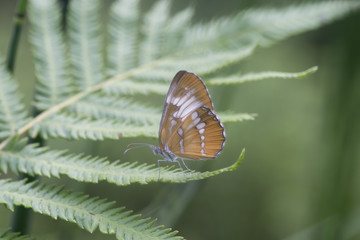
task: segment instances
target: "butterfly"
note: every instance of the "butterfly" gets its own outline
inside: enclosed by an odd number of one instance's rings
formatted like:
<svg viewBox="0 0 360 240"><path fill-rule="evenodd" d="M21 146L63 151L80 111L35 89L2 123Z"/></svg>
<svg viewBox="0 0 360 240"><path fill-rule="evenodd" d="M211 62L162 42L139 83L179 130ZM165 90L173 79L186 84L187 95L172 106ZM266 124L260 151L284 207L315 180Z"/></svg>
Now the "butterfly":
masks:
<svg viewBox="0 0 360 240"><path fill-rule="evenodd" d="M216 158L223 150L226 138L224 126L215 112L208 90L203 81L200 77L193 73L182 70L175 75L170 86L165 101L159 131L159 142L160 146L156 146L148 144L134 143L127 146L136 146L127 149L124 153L132 149L145 146L149 146L155 155L159 155L163 158L158 160L159 174L160 179L160 162L165 161L176 162L183 171L179 159L180 159L185 167L190 170L185 164L184 160L205 159Z"/></svg>

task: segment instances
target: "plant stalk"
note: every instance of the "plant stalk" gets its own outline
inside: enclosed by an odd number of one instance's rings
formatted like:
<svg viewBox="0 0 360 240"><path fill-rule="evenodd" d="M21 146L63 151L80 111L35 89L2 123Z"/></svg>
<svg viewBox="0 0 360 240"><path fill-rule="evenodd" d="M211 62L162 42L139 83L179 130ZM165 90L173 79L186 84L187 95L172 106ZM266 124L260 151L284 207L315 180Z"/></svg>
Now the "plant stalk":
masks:
<svg viewBox="0 0 360 240"><path fill-rule="evenodd" d="M28 1L26 0L18 0L16 10L14 18L14 23L10 41L9 44L6 61L6 67L9 73L14 73L16 54L18 49L21 32L23 24L25 17L26 8ZM29 209L25 209L24 207L16 207L13 217L12 226L12 231L16 232L20 232L25 234L27 230L29 214ZM21 174L20 178L28 178L28 181L32 181L34 177L30 177L24 174Z"/></svg>
<svg viewBox="0 0 360 240"><path fill-rule="evenodd" d="M18 1L14 20L14 25L11 37L7 54L6 64L7 70L11 73L13 73L15 64L16 54L21 33L21 28L22 28L25 17L25 13L28 0L20 0Z"/></svg>

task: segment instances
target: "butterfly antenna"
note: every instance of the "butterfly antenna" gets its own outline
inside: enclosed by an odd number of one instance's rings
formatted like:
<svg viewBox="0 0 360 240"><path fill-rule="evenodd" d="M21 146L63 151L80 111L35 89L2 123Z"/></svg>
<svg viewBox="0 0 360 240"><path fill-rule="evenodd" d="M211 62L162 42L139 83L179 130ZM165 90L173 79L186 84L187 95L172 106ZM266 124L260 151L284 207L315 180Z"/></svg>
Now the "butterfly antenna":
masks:
<svg viewBox="0 0 360 240"><path fill-rule="evenodd" d="M133 149L145 147L150 147L150 148L154 145L143 143L132 143L128 145L126 150L123 153L124 155L129 151Z"/></svg>

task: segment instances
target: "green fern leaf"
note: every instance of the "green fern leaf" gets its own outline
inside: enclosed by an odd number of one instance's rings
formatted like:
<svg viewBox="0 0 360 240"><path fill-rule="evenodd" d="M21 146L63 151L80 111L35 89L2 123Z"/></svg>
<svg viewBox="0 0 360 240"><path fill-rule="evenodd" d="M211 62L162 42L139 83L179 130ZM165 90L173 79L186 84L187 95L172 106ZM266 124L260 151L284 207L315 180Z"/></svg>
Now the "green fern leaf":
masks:
<svg viewBox="0 0 360 240"><path fill-rule="evenodd" d="M163 83L149 82L145 82L133 81L133 79L129 79L131 80L127 80L114 82L105 86L102 90L104 93L109 94L123 95L128 94L126 95L143 94L145 95L150 94L159 94L164 95L168 91L169 85L170 84Z"/></svg>
<svg viewBox="0 0 360 240"><path fill-rule="evenodd" d="M147 165L149 164L125 163L121 163L118 161L111 163L104 158L100 158L81 155L69 154L64 151L56 151L34 145L30 145L24 146L24 142L20 142L14 147L3 150L0 159L0 167L3 172L7 173L9 169L15 173L21 172L31 175L35 175L58 178L62 175L66 175L74 180L88 182L96 183L100 181L105 181L119 185L128 185L134 183L146 184L152 182L160 181L165 182L180 183L203 179L226 172L235 170L239 165L243 159L245 151L243 151L236 163L229 167L218 170L206 172L183 172L178 168L161 167L160 169L155 164Z"/></svg>
<svg viewBox="0 0 360 240"><path fill-rule="evenodd" d="M31 24L30 27L30 41L32 45L35 59L35 68L36 76L38 81L36 87L36 105L39 109L43 110L55 105L65 100L73 90L71 86L71 80L67 72L67 68L66 47L64 43L64 38L61 32L61 22L60 9L56 0L43 1L41 0L31 0L29 3L29 19Z"/></svg>
<svg viewBox="0 0 360 240"><path fill-rule="evenodd" d="M4 139L15 133L17 129L24 125L28 120L26 117L25 107L24 106L19 95L18 88L17 84L11 76L7 71L1 59L0 60L0 121L0 140Z"/></svg>
<svg viewBox="0 0 360 240"><path fill-rule="evenodd" d="M116 122L112 120L103 119L95 120L78 116L74 116L58 113L60 114L53 115L35 126L31 130L31 135L35 137L37 134L41 134L42 137L46 139L49 137L60 137L70 139L81 139L103 140L104 138L117 139L124 137L133 137L138 136L157 137L158 126L147 124L139 125L131 124L124 122Z"/></svg>
<svg viewBox="0 0 360 240"><path fill-rule="evenodd" d="M122 115L122 110L118 111L109 108L98 106L89 106L89 103L86 103L88 108L81 109L75 113L83 113L87 116L83 116L75 114L70 115L65 113L60 113L47 118L33 127L30 132L33 137L39 134L46 139L50 137L54 138L59 137L69 139L81 139L102 140L106 138L113 139L118 139L122 137L137 137L142 136L155 138L158 136L159 120L161 116L160 111L153 112L148 108L141 117L141 111L131 111L131 109L125 110L127 115ZM219 113L220 118L224 123L229 122L235 122L254 119L254 115L241 113L240 114L224 113ZM94 119L100 115L115 116L114 118L110 117ZM141 119L145 116L149 116L149 119ZM81 108L81 102L80 105L75 105L75 107ZM87 117L90 115L96 116L92 118ZM118 114L120 114L119 118L115 118Z"/></svg>
<svg viewBox="0 0 360 240"><path fill-rule="evenodd" d="M151 120L149 124L137 123L135 114L132 121L131 115L116 123L111 119L104 119L96 118L96 114L101 115L99 111L94 114L79 111L78 107L74 106L78 101L94 94L97 90L106 95L116 94L121 95L139 93L152 93L165 94L168 88L168 80L164 80L164 73L176 72L181 68L196 72L201 75L215 71L220 68L249 56L257 45L263 45L265 36L270 36L272 31L282 37L270 37L275 42L293 34L308 30L324 23L318 16L328 8L327 21L338 18L353 8L360 6L352 2L344 2L338 3L329 2L323 3L305 4L294 7L274 10L256 10L234 16L214 21L209 24L198 24L187 29L183 36L192 36L190 37L183 37L174 53L166 56L161 52L164 47L162 42L163 34L150 31L146 34L142 48L147 45L148 53L140 51L144 54L149 54L148 63L118 75L106 81L79 93L46 112L24 128L22 128L22 133L33 126L32 133L42 133L44 137L53 136L59 136L69 138L79 138L102 139L106 137L117 138L120 133L124 136L149 136L156 137L158 126ZM168 2L158 1L147 15L145 25L154 23L165 24L167 18L170 22L174 19L168 16ZM290 20L284 19L278 23L282 33L271 28L272 20L276 14L286 16ZM305 17L312 19L312 23L289 24L287 23ZM56 26L53 19L54 30L43 31L44 35L59 36ZM257 14L268 21L260 22L265 26L257 28L259 22L251 21ZM46 97L46 93L38 95L46 105L55 102ZM51 13L54 9L41 8L41 6L50 7L46 4L33 1L39 5L37 9L47 10ZM49 87L42 90L57 89L63 89L50 81ZM48 41L55 46L51 49L59 49L56 41ZM162 17L157 14L161 9L166 11ZM48 95L58 99L56 91ZM266 73L267 77L278 75L278 73ZM33 28L40 31L48 28L38 27ZM51 62L51 58L44 58L43 62ZM148 71L151 79L145 78ZM153 50L149 50L150 42L153 46ZM257 75L251 79L265 77ZM308 6L313 6L314 10L310 11ZM58 57L65 62L64 56ZM254 31L245 31L248 27ZM50 14L39 13L40 16ZM158 73L159 81L155 80ZM43 69L50 69L46 65ZM64 109L70 106L69 111ZM48 50L52 53L58 51ZM176 24L171 24L175 28ZM29 12L37 12L33 10Z"/></svg>
<svg viewBox="0 0 360 240"><path fill-rule="evenodd" d="M118 0L111 6L109 29L108 63L108 75L112 76L116 74L132 68L137 64L138 48L139 30L139 0Z"/></svg>
<svg viewBox="0 0 360 240"><path fill-rule="evenodd" d="M251 55L255 48L257 43L255 39L249 39L249 41L243 41L238 47L230 49L223 49L219 48L214 50L207 50L203 52L189 53L189 55L185 55L187 51L172 58L168 58L167 61L162 62L156 67L160 68L171 69L175 72L179 69L185 69L196 73L202 75L208 74L214 72L223 67L236 62L240 61L245 58Z"/></svg>
<svg viewBox="0 0 360 240"><path fill-rule="evenodd" d="M105 95L95 94L83 99L66 109L66 112L80 116L86 116L92 119L105 119L112 120L118 122L126 122L138 124L159 124L160 120L161 113L160 109L149 106L131 101L128 98L111 96Z"/></svg>
<svg viewBox="0 0 360 240"><path fill-rule="evenodd" d="M35 240L35 238L25 235L20 235L20 233L14 233L13 231L12 233L10 229L0 229L0 239L3 240Z"/></svg>
<svg viewBox="0 0 360 240"><path fill-rule="evenodd" d="M182 47L192 49L195 45L203 49L211 49L215 46L220 45L226 47L231 47L234 43L236 47L238 43L250 38L256 38L259 45L264 46L274 43L294 35L314 29L340 18L352 11L356 10L360 7L360 3L355 1L325 1L321 2L309 3L280 8L272 9L271 8L247 10L238 14L233 17L226 17L212 21L207 24L197 24L192 27L187 29L186 35L191 37L185 38Z"/></svg>
<svg viewBox="0 0 360 240"><path fill-rule="evenodd" d="M305 3L284 8L264 9L258 9L247 11L238 15L237 17L242 24L239 26L246 35L253 35L259 37L259 44L263 46L268 46L281 40L292 36L301 33L317 28L349 14L349 12L354 11L360 7L360 2L356 1L319 1L321 2Z"/></svg>
<svg viewBox="0 0 360 240"><path fill-rule="evenodd" d="M104 80L102 55L101 50L102 42L100 36L100 25L99 21L100 17L99 15L100 11L100 0L81 0L79 1L71 1L70 3L67 21L67 25L72 67L72 71L77 89L79 92L99 83Z"/></svg>
<svg viewBox="0 0 360 240"><path fill-rule="evenodd" d="M256 114L240 113L236 114L236 113L225 112L223 113L219 113L220 118L222 122L240 122L248 120L254 120L257 115Z"/></svg>
<svg viewBox="0 0 360 240"><path fill-rule="evenodd" d="M269 72L251 73L240 76L231 76L219 78L215 78L211 79L208 83L211 85L223 85L238 84L242 83L247 82L262 80L271 78L292 79L296 79L305 77L317 71L318 67L313 67L304 71L296 73L274 72Z"/></svg>
<svg viewBox="0 0 360 240"><path fill-rule="evenodd" d="M157 1L150 11L146 15L142 27L142 31L143 39L140 45L139 58L139 63L144 64L156 59L161 56L162 50L161 48L163 44L164 36L164 29L166 25L170 12L170 2L166 0Z"/></svg>
<svg viewBox="0 0 360 240"><path fill-rule="evenodd" d="M104 199L90 198L86 195L65 190L61 187L51 186L44 184L39 184L34 182L27 184L23 181L14 182L10 180L0 180L0 203L4 203L9 209L13 210L15 205L21 205L28 208L32 208L36 212L49 216L55 219L59 218L67 221L75 223L80 227L92 233L97 227L102 233L109 234L115 234L117 239L182 239L178 236L174 236L178 233L169 229L165 229L161 226L153 226L155 222L148 219L140 219L140 215L131 215L131 211L124 211L124 208L113 208L115 202L108 202Z"/></svg>
<svg viewBox="0 0 360 240"><path fill-rule="evenodd" d="M174 74L180 69L186 69L201 75L208 74L217 70L220 68L232 63L242 60L251 54L255 48L254 42L249 42L235 50L223 51L216 53L209 52L205 54L185 56L181 54L179 57L169 58L157 65L155 69L145 72L151 77L148 77L143 73L136 75L132 79L123 81L115 81L111 84L107 84L103 89L104 92L108 94L148 94L152 93L159 94L166 94L171 80ZM147 81L140 81L147 78Z"/></svg>
<svg viewBox="0 0 360 240"><path fill-rule="evenodd" d="M194 9L190 7L188 7L170 18L164 30L166 33L164 36L162 51L163 55L166 55L171 53L178 48L178 40L184 38L183 33L185 32L186 28L190 27L191 19L192 18L194 13Z"/></svg>

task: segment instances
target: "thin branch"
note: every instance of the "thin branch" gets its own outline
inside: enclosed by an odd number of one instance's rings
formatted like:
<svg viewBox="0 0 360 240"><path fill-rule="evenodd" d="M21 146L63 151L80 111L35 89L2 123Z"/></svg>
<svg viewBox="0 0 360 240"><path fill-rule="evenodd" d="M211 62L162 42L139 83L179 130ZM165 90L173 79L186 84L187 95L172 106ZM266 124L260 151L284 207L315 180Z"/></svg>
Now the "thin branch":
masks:
<svg viewBox="0 0 360 240"><path fill-rule="evenodd" d="M17 51L21 34L21 31L25 17L25 14L28 0L19 0L17 3L16 11L14 19L14 23L11 37L8 48L6 63L7 70L11 73L15 72L14 71L16 56ZM27 233L29 210L22 207L20 208L16 208L12 224L12 232L20 232L23 234Z"/></svg>
<svg viewBox="0 0 360 240"><path fill-rule="evenodd" d="M8 71L12 73L14 70L14 66L16 57L16 53L18 48L19 39L20 39L21 30L25 16L25 12L28 0L21 0L19 1L18 1L16 13L14 20L14 25L10 42L9 41L9 46L7 54L6 65Z"/></svg>

